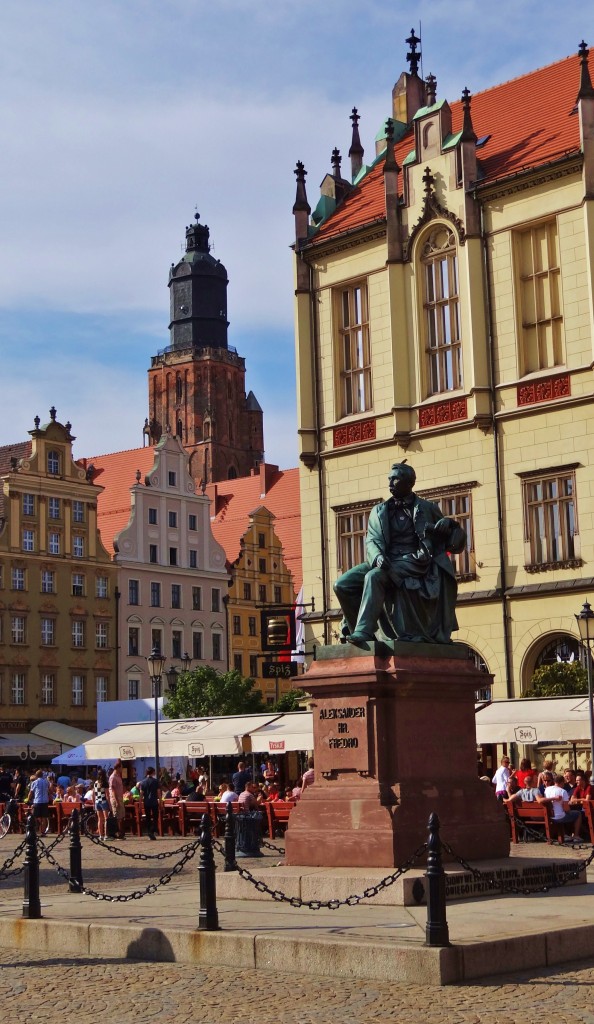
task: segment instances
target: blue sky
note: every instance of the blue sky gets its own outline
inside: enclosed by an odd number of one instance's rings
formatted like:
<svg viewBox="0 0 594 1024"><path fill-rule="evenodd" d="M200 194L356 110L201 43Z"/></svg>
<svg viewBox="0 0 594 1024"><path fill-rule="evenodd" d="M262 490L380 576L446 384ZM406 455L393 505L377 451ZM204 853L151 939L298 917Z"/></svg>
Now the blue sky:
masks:
<svg viewBox="0 0 594 1024"><path fill-rule="evenodd" d="M308 170L308 193L313 208L334 145L346 156L350 140L349 110L359 107L363 145L370 154L376 132L390 111L391 88L405 66L406 36L421 23L424 74L436 74L438 96L457 99L465 85L473 92L573 53L590 28L583 4L533 0L398 2L386 0L126 0L2 0L0 50L0 343L2 347L0 445L25 438L36 413L46 422L52 403L77 436L77 456L139 446L147 405L146 373L151 355L168 343L168 268L179 256L186 226L197 207L210 229L215 252L229 271L229 340L247 360L246 387L254 391L264 410L266 457L284 468L297 464L291 253L295 161L302 158Z"/></svg>

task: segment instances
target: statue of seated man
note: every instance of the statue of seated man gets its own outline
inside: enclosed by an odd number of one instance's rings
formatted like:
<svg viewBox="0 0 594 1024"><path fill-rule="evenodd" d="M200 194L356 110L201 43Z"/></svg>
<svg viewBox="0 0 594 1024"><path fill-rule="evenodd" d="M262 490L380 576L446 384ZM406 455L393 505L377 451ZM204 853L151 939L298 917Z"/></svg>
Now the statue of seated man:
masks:
<svg viewBox="0 0 594 1024"><path fill-rule="evenodd" d="M391 498L373 507L370 513L366 539L366 561L342 574L333 586L344 615L342 635L353 645L364 646L375 639L416 642L451 643L451 632L458 629L455 612L457 589L454 566L448 553L460 553L466 545L466 532L455 520L443 516L437 504L421 498L412 491L416 480L415 470L404 462L392 465L388 480Z"/></svg>

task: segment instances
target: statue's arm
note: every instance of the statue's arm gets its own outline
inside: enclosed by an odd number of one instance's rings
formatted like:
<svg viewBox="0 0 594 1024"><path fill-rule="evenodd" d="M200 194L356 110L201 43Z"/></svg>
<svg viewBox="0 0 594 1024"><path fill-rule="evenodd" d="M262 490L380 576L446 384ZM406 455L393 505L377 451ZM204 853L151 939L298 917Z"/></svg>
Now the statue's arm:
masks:
<svg viewBox="0 0 594 1024"><path fill-rule="evenodd" d="M366 537L366 552L367 560L370 566L377 564L377 559L385 559L385 542L378 514L375 506L370 513Z"/></svg>

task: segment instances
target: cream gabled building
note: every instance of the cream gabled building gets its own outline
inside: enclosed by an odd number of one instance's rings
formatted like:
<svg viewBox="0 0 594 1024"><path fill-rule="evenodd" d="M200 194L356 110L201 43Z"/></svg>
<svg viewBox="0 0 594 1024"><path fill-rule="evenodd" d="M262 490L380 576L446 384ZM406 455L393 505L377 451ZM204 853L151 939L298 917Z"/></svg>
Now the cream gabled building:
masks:
<svg viewBox="0 0 594 1024"><path fill-rule="evenodd" d="M154 647L166 657L166 671L172 665L180 672L184 655L189 653L194 669L207 663L223 673L228 667L226 602L228 583L224 551L212 534L210 519L210 500L198 492L189 471L189 457L178 438L166 431L156 446L99 456L88 461L95 480L104 482L104 490L99 508L99 523L106 545L113 544L120 592L118 699L123 700L151 697L153 691L146 660Z"/></svg>
<svg viewBox="0 0 594 1024"><path fill-rule="evenodd" d="M337 641L338 609L331 585L339 573L361 560L368 509L386 494L389 465L406 458L417 471L417 489L465 524L469 538L468 552L456 558L459 582L458 639L494 676L493 697L520 696L538 664L580 654L574 615L594 592L594 468L591 454L594 384L594 97L585 43L578 54L501 85L451 103L437 95L436 78L419 79L418 39L410 38L410 70L397 81L369 162L365 164L357 110L353 110L349 175L342 176L340 154L335 150L312 217L305 186L305 169L298 163L295 220L296 335L304 587L321 611L309 616L307 644Z"/></svg>
<svg viewBox="0 0 594 1024"><path fill-rule="evenodd" d="M97 525L97 500L102 488L94 485L86 469L72 459L71 423L59 423L52 407L49 422L41 427L37 416L30 441L0 448L0 731L28 732L42 721L63 722L96 732L96 702L116 698L116 568L102 543Z"/></svg>

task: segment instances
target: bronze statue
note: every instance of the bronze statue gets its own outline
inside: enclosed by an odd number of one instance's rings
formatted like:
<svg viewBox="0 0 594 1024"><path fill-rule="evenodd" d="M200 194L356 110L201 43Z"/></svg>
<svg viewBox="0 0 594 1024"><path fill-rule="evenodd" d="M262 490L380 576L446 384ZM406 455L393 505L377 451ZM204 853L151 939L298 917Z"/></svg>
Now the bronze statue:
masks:
<svg viewBox="0 0 594 1024"><path fill-rule="evenodd" d="M458 629L455 612L457 589L454 567L448 553L460 553L466 545L466 533L456 521L443 516L437 504L421 498L412 491L416 480L415 470L404 462L393 464L388 480L391 498L374 506L370 513L366 539L367 561L348 570L335 582L334 589L344 615L342 630L344 637L356 646L363 646L376 639L376 631L382 640L398 640L414 642L451 643L451 631Z"/></svg>

